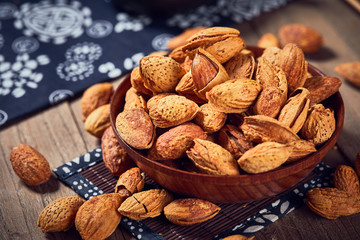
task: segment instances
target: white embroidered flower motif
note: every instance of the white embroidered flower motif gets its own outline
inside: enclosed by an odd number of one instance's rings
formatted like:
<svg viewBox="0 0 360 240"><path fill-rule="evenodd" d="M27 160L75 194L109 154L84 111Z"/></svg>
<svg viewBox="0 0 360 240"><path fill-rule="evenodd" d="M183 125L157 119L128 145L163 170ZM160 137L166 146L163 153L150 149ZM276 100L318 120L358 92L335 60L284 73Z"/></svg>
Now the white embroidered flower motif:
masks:
<svg viewBox="0 0 360 240"><path fill-rule="evenodd" d="M102 49L99 44L92 43L88 43L80 43L73 46L65 52L66 62L61 63L57 66L56 71L59 77L67 81L71 81L75 82L79 80L83 80L93 74L94 68L93 62L99 59L102 54Z"/></svg>
<svg viewBox="0 0 360 240"><path fill-rule="evenodd" d="M147 16L143 15L139 15L138 17L133 17L126 13L122 12L117 14L116 18L118 22L115 26L113 30L117 33L120 33L124 31L133 31L135 32L143 30L143 28L151 23L151 19Z"/></svg>
<svg viewBox="0 0 360 240"><path fill-rule="evenodd" d="M29 54L21 54L16 57L16 61L13 63L5 61L5 58L0 54L0 96L5 96L11 93L13 97L18 98L22 97L26 92L26 88L36 89L43 78L43 74L35 71L39 66L49 64L50 60L47 55L41 55L34 59L30 59Z"/></svg>
<svg viewBox="0 0 360 240"><path fill-rule="evenodd" d="M43 1L35 4L25 3L20 6L20 10L15 13L16 20L14 22L15 28L22 29L24 35L29 36L37 35L39 40L43 42L52 42L55 44L61 44L65 43L68 37L76 38L82 35L86 27L90 26L92 22L91 15L91 10L87 7L82 7L80 1L72 1L68 2L60 0L56 0L55 2Z"/></svg>

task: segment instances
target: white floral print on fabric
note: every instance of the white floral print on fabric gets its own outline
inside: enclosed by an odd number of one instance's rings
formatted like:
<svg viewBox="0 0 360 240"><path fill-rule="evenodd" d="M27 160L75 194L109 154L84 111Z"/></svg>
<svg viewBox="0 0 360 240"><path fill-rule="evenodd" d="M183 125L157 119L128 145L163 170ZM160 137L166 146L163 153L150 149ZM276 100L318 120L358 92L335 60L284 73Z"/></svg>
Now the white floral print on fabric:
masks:
<svg viewBox="0 0 360 240"><path fill-rule="evenodd" d="M41 65L46 65L50 63L50 60L47 55L40 55L35 59L30 59L29 54L21 54L16 57L16 61L14 63L8 62L5 60L4 56L0 55L0 97L5 96L11 93L13 97L18 98L22 97L26 92L26 88L34 89L38 88L39 83L43 80L43 74L35 70Z"/></svg>
<svg viewBox="0 0 360 240"><path fill-rule="evenodd" d="M54 1L43 1L33 4L29 3L25 3L20 6L20 10L15 13L16 20L13 22L16 29L23 30L23 35L30 36L37 35L38 39L43 42L52 42L55 44L62 44L66 42L68 37L76 38L82 35L85 28L91 25L92 21L90 8L86 7L82 7L80 1L71 1L68 3L65 1L58 0Z"/></svg>
<svg viewBox="0 0 360 240"><path fill-rule="evenodd" d="M71 90L65 89L58 89L54 91L49 95L49 100L50 104L54 105L55 104L60 102L70 97L74 96L74 94Z"/></svg>
<svg viewBox="0 0 360 240"><path fill-rule="evenodd" d="M121 12L117 14L116 19L118 21L114 28L115 33L120 33L124 31L132 31L137 32L143 30L145 26L149 25L152 21L150 17L144 15L140 15L137 17L133 17L128 14L124 12Z"/></svg>
<svg viewBox="0 0 360 240"><path fill-rule="evenodd" d="M61 63L57 66L56 71L59 77L64 80L69 81L75 82L79 80L83 80L88 77L94 73L94 69L93 62L97 60L101 57L102 53L102 48L97 44L84 42L86 43L80 43L73 46L65 52L66 62Z"/></svg>

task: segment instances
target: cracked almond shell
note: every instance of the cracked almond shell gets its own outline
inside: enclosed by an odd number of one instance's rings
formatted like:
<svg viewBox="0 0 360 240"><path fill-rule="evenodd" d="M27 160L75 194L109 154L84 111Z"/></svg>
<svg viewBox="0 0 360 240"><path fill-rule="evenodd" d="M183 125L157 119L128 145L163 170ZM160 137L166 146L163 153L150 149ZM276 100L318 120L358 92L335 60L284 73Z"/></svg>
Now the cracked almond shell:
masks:
<svg viewBox="0 0 360 240"><path fill-rule="evenodd" d="M139 168L138 167L134 167L129 169L120 175L115 187L115 193L119 193L123 196L129 196L137 192L141 192L143 188L145 183L145 174L141 172Z"/></svg>
<svg viewBox="0 0 360 240"><path fill-rule="evenodd" d="M126 199L121 205L118 209L118 212L122 215L130 218L134 220L142 220L150 217L153 218L159 216L162 212L165 206L170 203L173 199L173 197L170 193L163 189L152 189L150 190L144 191L136 193Z"/></svg>
<svg viewBox="0 0 360 240"><path fill-rule="evenodd" d="M211 106L211 105L206 103L206 104L201 105L194 119L194 122L200 126L204 131L209 133L216 132L222 128L226 122L227 116L225 113L218 111L212 107Z"/></svg>
<svg viewBox="0 0 360 240"><path fill-rule="evenodd" d="M301 138L288 127L277 120L267 116L259 115L255 115L253 116L249 116L244 118L244 122L240 127L244 134L247 139L259 143L266 142L270 142L287 143L298 140Z"/></svg>

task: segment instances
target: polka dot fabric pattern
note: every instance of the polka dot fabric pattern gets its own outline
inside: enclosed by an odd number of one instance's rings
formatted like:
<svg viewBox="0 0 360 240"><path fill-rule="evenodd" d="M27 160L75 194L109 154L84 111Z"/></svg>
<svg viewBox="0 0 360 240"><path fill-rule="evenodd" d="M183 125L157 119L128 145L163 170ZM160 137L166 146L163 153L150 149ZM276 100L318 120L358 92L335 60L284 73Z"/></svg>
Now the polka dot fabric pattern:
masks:
<svg viewBox="0 0 360 240"><path fill-rule="evenodd" d="M251 236L262 229L298 208L304 205L305 195L308 190L318 187L332 187L334 182L332 182L334 170L321 162L308 177L291 190L277 196L267 199L246 203L246 209L243 204L217 204L222 208L217 216L209 221L198 225L190 226L185 229L183 227L172 224L162 216L141 221L136 221L123 216L120 226L127 229L132 235L138 239L203 239L204 235L208 239L221 239L227 236L235 234L239 234ZM117 180L108 172L102 160L102 155L101 148L99 147L91 151L64 164L53 170L59 180L71 188L81 196L87 200L94 196L113 191L115 185ZM160 186L147 177L144 189L161 188Z"/></svg>
<svg viewBox="0 0 360 240"><path fill-rule="evenodd" d="M28 0L20 1L2 0L0 4L0 127L10 123L14 120L32 112L49 107L60 102L77 96L90 86L99 82L110 81L130 72L133 68L137 66L140 58L154 51L167 50L167 42L174 36L180 33L186 28L198 26L227 26L231 27L238 23L258 16L261 12L268 11L282 6L292 0L266 0L262 1L240 0L214 0L190 10L162 18L157 18L140 14L131 14L120 9L109 0L88 1L84 0Z"/></svg>

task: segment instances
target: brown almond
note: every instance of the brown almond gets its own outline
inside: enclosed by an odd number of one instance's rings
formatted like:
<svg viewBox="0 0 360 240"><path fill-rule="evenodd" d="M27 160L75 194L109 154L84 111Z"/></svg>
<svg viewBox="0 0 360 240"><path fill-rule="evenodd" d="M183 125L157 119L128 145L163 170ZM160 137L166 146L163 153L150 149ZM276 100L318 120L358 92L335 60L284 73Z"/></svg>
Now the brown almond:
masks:
<svg viewBox="0 0 360 240"><path fill-rule="evenodd" d="M102 155L106 168L110 171L113 176L118 176L133 166L134 166L134 163L127 154L126 151L120 146L111 125L105 131L101 139L101 143Z"/></svg>
<svg viewBox="0 0 360 240"><path fill-rule="evenodd" d="M116 211L125 198L116 193L109 193L98 196L93 197L89 200L84 203L79 209L76 215L75 222L76 229L84 240L100 239L104 239L110 236L115 230L119 224L121 219L121 215Z"/></svg>
<svg viewBox="0 0 360 240"><path fill-rule="evenodd" d="M347 80L352 84L357 87L360 87L360 61L356 61L358 62L349 62L340 64L335 67L335 71L340 75Z"/></svg>
<svg viewBox="0 0 360 240"><path fill-rule="evenodd" d="M310 190L306 194L306 203L310 210L323 217L330 219L335 219L341 216L346 216L354 214L360 212L360 202L355 197L344 191L336 188L315 188Z"/></svg>
<svg viewBox="0 0 360 240"><path fill-rule="evenodd" d="M195 123L199 125L204 131L209 133L214 132L216 132L222 128L226 122L227 116L225 113L218 111L211 106L211 105L206 103L206 104L201 105L194 119Z"/></svg>
<svg viewBox="0 0 360 240"><path fill-rule="evenodd" d="M43 209L38 218L37 223L38 227L44 232L53 232L66 231L73 227L75 223L75 218L79 208L85 202L81 198L74 196L69 197L62 197L55 200L50 203Z"/></svg>
<svg viewBox="0 0 360 240"><path fill-rule="evenodd" d="M245 152L237 161L239 165L242 169L248 173L254 173L252 174L267 172L272 170L280 166L287 161L290 155L290 149L286 145L274 142L265 142L259 144Z"/></svg>
<svg viewBox="0 0 360 240"><path fill-rule="evenodd" d="M85 122L85 130L94 136L98 138L101 138L105 130L111 125L110 118L110 104L106 104L99 107L92 112L87 118Z"/></svg>
<svg viewBox="0 0 360 240"><path fill-rule="evenodd" d="M184 198L180 199L177 199L168 204L164 209L164 214L167 219L171 222L178 225L184 226L188 226L204 222L214 217L218 214L221 209L220 207L210 202L204 200L193 198Z"/></svg>
<svg viewBox="0 0 360 240"><path fill-rule="evenodd" d="M294 43L298 45L304 52L309 53L315 52L319 50L319 49L323 44L323 39L321 35L314 29L310 27L303 24L295 23L291 24L287 24L283 26L279 29L279 36L282 43L284 45L288 43Z"/></svg>
<svg viewBox="0 0 360 240"><path fill-rule="evenodd" d="M149 149L152 145L155 138L155 128L149 116L145 111L145 110L141 108L131 109L119 113L116 119L116 128L120 136L126 143L135 148L140 149Z"/></svg>
<svg viewBox="0 0 360 240"><path fill-rule="evenodd" d="M172 160L181 158L186 156L186 151L193 145L193 141L195 138L206 139L207 137L206 133L202 129L202 128L197 125L193 123L185 123L178 126L172 128L167 131L158 137L154 143L153 148L156 148L156 153L161 156L159 160Z"/></svg>
<svg viewBox="0 0 360 240"><path fill-rule="evenodd" d="M337 92L341 86L342 82L341 80L335 77L323 76L314 76L316 77L307 78L305 82L303 87L309 90L311 97L310 106L321 102Z"/></svg>
<svg viewBox="0 0 360 240"><path fill-rule="evenodd" d="M120 175L115 187L115 193L119 193L123 196L129 196L137 192L141 192L143 188L145 183L145 174L141 172L139 168L138 167L134 167L130 169L129 169Z"/></svg>
<svg viewBox="0 0 360 240"><path fill-rule="evenodd" d="M271 33L264 33L260 38L257 43L257 46L261 48L276 47L280 47L280 42L278 38L273 34Z"/></svg>
<svg viewBox="0 0 360 240"><path fill-rule="evenodd" d="M277 117L284 103L284 96L285 96L280 89L281 88L275 87L265 87L260 93L257 99L255 104L252 109L254 114L259 115L263 115L275 118L276 117Z"/></svg>
<svg viewBox="0 0 360 240"><path fill-rule="evenodd" d="M149 109L149 115L152 120L154 125L161 128L166 128L176 126L182 123L192 120L195 116L199 108L197 104L194 101L190 100L183 96L175 95L168 95L158 100L156 105L155 105Z"/></svg>
<svg viewBox="0 0 360 240"><path fill-rule="evenodd" d="M150 217L153 218L159 216L162 212L165 206L170 203L173 199L173 197L170 193L163 189L152 189L150 190L144 191L136 193L126 199L121 205L118 209L118 212L122 215L130 218L134 220L142 220Z"/></svg>
<svg viewBox="0 0 360 240"><path fill-rule="evenodd" d="M194 145L191 149L186 152L188 156L194 163L199 170L205 173L213 175L236 175L240 174L238 166L236 162L231 153L219 145L210 141L206 140L198 139L194 139Z"/></svg>
<svg viewBox="0 0 360 240"><path fill-rule="evenodd" d="M169 57L159 56L148 56L141 58L139 64L140 74L144 82L145 87L151 90L154 94L168 92L174 92L176 86L181 78L185 73L184 69L182 68L180 64L173 59Z"/></svg>
<svg viewBox="0 0 360 240"><path fill-rule="evenodd" d="M82 118L84 122L86 119L90 114L92 112L99 107L103 105L108 104L113 93L113 85L110 83L99 83L93 85L84 91L81 100Z"/></svg>
<svg viewBox="0 0 360 240"><path fill-rule="evenodd" d="M240 52L230 59L225 65L225 69L229 75L229 79L240 78L247 78L251 79L253 75L255 68L255 61L253 56L251 55L244 54Z"/></svg>
<svg viewBox="0 0 360 240"><path fill-rule="evenodd" d="M290 155L287 161L287 162L291 162L296 161L305 157L312 153L317 151L315 147L314 143L301 139L300 140L294 141L286 144L289 148L290 146Z"/></svg>
<svg viewBox="0 0 360 240"><path fill-rule="evenodd" d="M267 116L259 115L253 115L255 116L244 117L244 123L241 125L241 129L248 140L253 141L258 143L267 142L289 143L300 139L289 127L283 124L277 120Z"/></svg>
<svg viewBox="0 0 360 240"><path fill-rule="evenodd" d="M360 199L360 188L359 179L355 171L352 167L344 165L339 165L336 169L334 173L334 186L338 189L342 190L350 194L356 198L356 199Z"/></svg>
<svg viewBox="0 0 360 240"><path fill-rule="evenodd" d="M16 174L29 186L36 186L46 182L50 179L51 175L51 170L48 162L45 157L34 148L29 145L25 144L19 144L18 146L13 148L10 154L10 161L13 169Z"/></svg>
<svg viewBox="0 0 360 240"><path fill-rule="evenodd" d="M145 84L143 79L141 76L140 72L140 68L139 67L135 67L131 72L130 77L131 86L138 92L142 94L143 94L147 95L152 96L152 91L145 87Z"/></svg>

